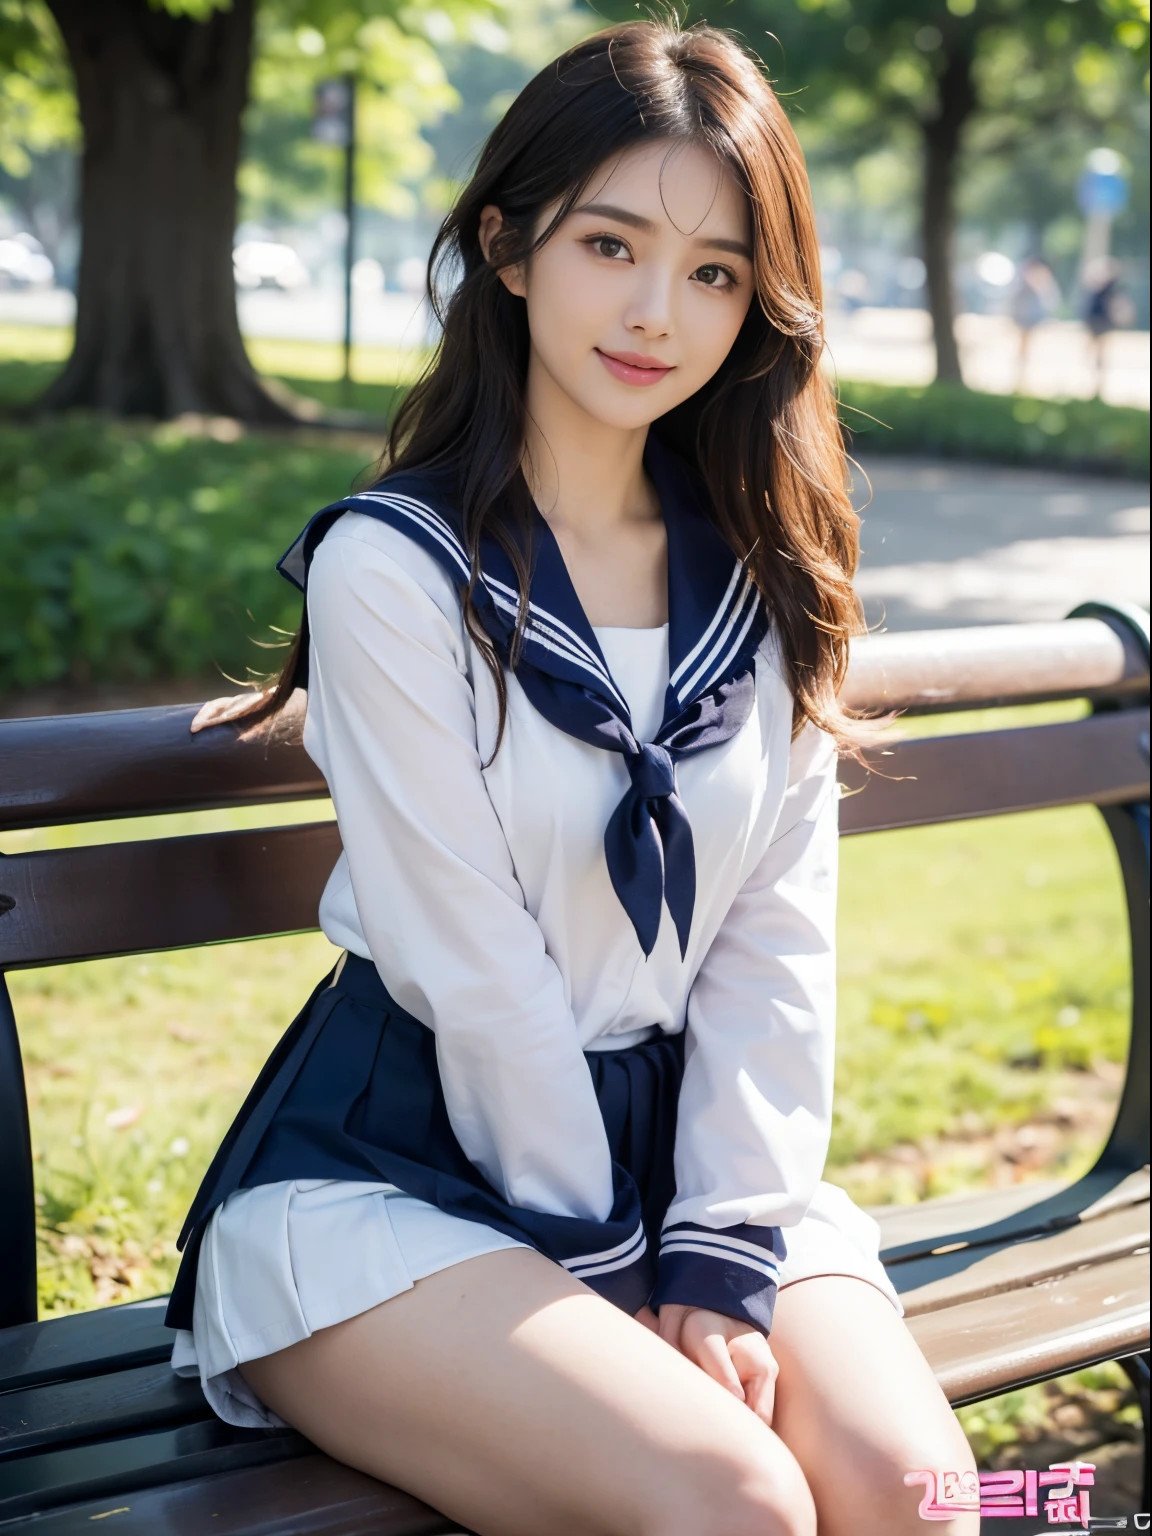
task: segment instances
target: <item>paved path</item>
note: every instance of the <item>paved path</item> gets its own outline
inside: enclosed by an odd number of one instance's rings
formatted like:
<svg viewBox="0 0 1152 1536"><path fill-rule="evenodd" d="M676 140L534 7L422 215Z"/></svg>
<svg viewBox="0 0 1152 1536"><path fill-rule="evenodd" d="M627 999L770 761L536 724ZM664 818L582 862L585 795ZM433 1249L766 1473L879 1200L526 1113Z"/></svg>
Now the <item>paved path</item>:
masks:
<svg viewBox="0 0 1152 1536"><path fill-rule="evenodd" d="M1093 598L1149 603L1149 497L1147 485L1044 471L940 461L870 458L862 462L871 482L872 500L863 510L862 559L858 583L869 622L892 630L1061 618L1078 603ZM867 486L857 486L856 506L867 501Z"/></svg>

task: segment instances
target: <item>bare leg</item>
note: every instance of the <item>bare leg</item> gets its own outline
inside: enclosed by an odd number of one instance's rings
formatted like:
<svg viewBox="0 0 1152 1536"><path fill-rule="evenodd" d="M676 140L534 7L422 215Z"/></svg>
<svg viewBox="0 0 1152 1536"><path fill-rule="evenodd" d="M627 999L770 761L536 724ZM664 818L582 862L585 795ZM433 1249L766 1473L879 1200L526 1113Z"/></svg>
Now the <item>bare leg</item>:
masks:
<svg viewBox="0 0 1152 1536"><path fill-rule="evenodd" d="M975 1472L975 1460L958 1421L907 1326L881 1292L864 1280L843 1276L820 1276L798 1281L778 1292L771 1341L780 1368L773 1425L802 1466L817 1506L819 1536L911 1536L926 1529L917 1512L924 1486L904 1486L904 1472L920 1468ZM978 1536L980 1515L971 1513L933 1527L944 1536Z"/></svg>
<svg viewBox="0 0 1152 1536"><path fill-rule="evenodd" d="M782 1536L815 1536L816 1522L811 1496L793 1454L751 1411L660 1339L535 1252L513 1249L472 1259L428 1277L408 1292L284 1351L243 1365L243 1375L265 1402L330 1455L412 1492L483 1536Z"/></svg>

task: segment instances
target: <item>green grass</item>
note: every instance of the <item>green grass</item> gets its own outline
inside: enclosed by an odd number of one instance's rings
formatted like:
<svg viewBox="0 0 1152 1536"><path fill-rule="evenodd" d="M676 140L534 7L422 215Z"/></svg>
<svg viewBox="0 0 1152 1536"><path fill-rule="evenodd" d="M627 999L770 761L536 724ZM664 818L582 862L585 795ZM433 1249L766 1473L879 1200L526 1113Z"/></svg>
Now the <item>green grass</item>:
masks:
<svg viewBox="0 0 1152 1536"><path fill-rule="evenodd" d="M1076 1082L1097 1086L1096 1071L1124 1060L1128 1026L1127 948L1122 895L1110 841L1092 809L1079 808L846 839L843 845L837 1095L829 1175L864 1203L910 1200L986 1183L990 1173L982 1129L1035 1119ZM39 1209L41 1304L45 1315L166 1290L175 1271L174 1239L201 1174L263 1060L334 956L322 936L310 935L153 956L116 959L10 975L29 1079ZM3 836L3 851L330 816L327 802ZM1073 1176L1088 1164L1097 1147L1070 1139L1037 1173ZM934 1137L952 1138L949 1155L915 1168L883 1154Z"/></svg>
<svg viewBox="0 0 1152 1536"><path fill-rule="evenodd" d="M246 342L248 353L258 371L328 408L351 409L384 422L391 416L398 399L419 374L427 356L422 351L379 346L357 346L353 349L351 390L342 384L343 354L339 344L260 337ZM35 400L58 373L72 346L70 329L0 324L0 410L15 410Z"/></svg>

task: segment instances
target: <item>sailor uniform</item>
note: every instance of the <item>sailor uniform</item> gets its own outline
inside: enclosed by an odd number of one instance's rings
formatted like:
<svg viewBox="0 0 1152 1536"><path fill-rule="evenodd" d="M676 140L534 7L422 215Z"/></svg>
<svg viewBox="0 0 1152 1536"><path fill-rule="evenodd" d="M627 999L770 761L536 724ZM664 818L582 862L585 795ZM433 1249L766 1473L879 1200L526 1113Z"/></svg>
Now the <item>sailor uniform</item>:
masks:
<svg viewBox="0 0 1152 1536"><path fill-rule="evenodd" d="M590 627L546 522L534 520L530 619L522 653L512 657L517 588L505 552L485 538L474 600L507 671L507 729L496 754L497 690L460 610L467 567L450 487L432 475L397 474L317 515L281 564L306 592L308 708L303 742L331 788L345 848L321 899L320 927L350 958L318 989L276 1049L209 1170L181 1237L188 1242L168 1318L179 1331L173 1366L200 1375L215 1410L235 1423L273 1424L234 1368L388 1299L444 1265L507 1246L533 1246L623 1308L676 1303L711 1307L769 1332L777 1287L814 1273L858 1274L901 1306L877 1256L878 1228L841 1190L820 1180L831 1126L837 794L832 741L809 725L792 740L792 705L765 607L741 564L714 531L689 472L651 438L645 461L664 510L669 552L669 624L653 630Z"/></svg>

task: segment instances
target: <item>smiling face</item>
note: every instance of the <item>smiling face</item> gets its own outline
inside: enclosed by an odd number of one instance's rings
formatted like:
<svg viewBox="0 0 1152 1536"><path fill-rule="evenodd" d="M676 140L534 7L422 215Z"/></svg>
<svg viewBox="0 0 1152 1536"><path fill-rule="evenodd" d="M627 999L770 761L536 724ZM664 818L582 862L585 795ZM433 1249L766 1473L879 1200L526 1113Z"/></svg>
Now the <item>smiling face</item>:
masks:
<svg viewBox="0 0 1152 1536"><path fill-rule="evenodd" d="M533 394L559 391L587 415L606 426L633 430L646 426L698 391L719 369L737 336L754 295L750 215L746 198L728 170L708 152L691 144L657 141L637 146L601 168L547 243L522 267L506 269L501 275L509 290L525 298L531 342L528 388L530 409ZM485 208L480 233L485 247L500 226L499 211ZM555 208L544 210L539 228L545 228Z"/></svg>

